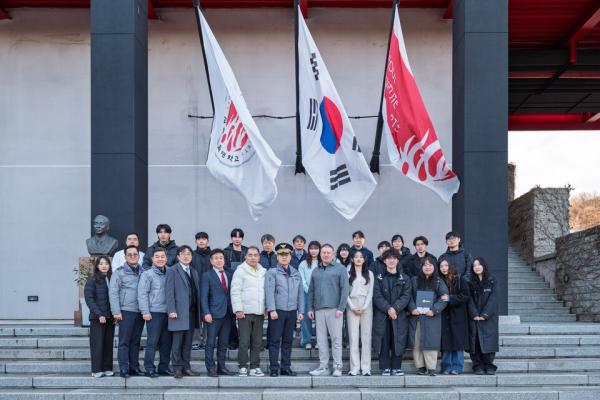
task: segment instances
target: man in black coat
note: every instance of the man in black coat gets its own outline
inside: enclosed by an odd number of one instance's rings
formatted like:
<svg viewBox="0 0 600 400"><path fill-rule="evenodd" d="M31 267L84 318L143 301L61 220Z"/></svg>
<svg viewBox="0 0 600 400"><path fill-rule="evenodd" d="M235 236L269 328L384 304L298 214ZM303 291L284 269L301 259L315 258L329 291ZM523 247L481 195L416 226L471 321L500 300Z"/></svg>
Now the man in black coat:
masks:
<svg viewBox="0 0 600 400"><path fill-rule="evenodd" d="M167 224L159 224L156 228L156 232L159 239L148 248L144 256L142 265L144 269L148 269L152 267L152 259L155 249L162 248L167 252L167 267L174 265L177 261L177 246L174 240L171 240L172 228Z"/></svg>
<svg viewBox="0 0 600 400"><path fill-rule="evenodd" d="M445 239L446 239L447 251L440 256L439 261L440 261L444 258L452 265L453 265L461 277L470 270L473 258L462 246L460 234L452 231L447 233Z"/></svg>
<svg viewBox="0 0 600 400"><path fill-rule="evenodd" d="M428 240L425 236L418 236L414 238L413 242L416 252L411 256L405 259L403 266L403 269L406 274L411 277L417 276L421 270L421 260L427 257L434 258L432 259L437 260L437 257L427 252Z"/></svg>
<svg viewBox="0 0 600 400"><path fill-rule="evenodd" d="M195 236L196 246L197 246L192 255L192 267L196 272L200 279L204 273L212 268L210 261L210 255L211 249L209 245L209 235L205 232L198 232ZM195 329L192 347L192 350L199 350L204 347L204 342L206 338L206 331L207 325L202 321L200 321L200 328Z"/></svg>
<svg viewBox="0 0 600 400"><path fill-rule="evenodd" d="M236 267L245 261L247 251L247 247L242 244L244 239L244 233L242 229L238 228L234 228L231 232L230 236L231 238L231 243L223 250L225 259L225 264L224 268L232 273L235 271Z"/></svg>
<svg viewBox="0 0 600 400"><path fill-rule="evenodd" d="M409 327L406 309L411 300L412 292L411 280L400 270L399 265L400 255L395 250L389 249L382 256L387 268L382 274L375 276L373 296L373 323L372 344L374 352L379 355L379 366L384 376L400 376L404 375L401 369L403 355L407 345Z"/></svg>

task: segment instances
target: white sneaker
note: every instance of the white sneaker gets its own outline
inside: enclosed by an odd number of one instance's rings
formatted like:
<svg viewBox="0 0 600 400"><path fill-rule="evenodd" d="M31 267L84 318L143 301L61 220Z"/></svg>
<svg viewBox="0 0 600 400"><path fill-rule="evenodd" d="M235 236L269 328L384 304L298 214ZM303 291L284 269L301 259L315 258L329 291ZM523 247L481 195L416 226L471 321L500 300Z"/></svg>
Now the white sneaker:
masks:
<svg viewBox="0 0 600 400"><path fill-rule="evenodd" d="M348 375L351 376L358 376L360 373L360 371L352 371L352 370L348 372Z"/></svg>
<svg viewBox="0 0 600 400"><path fill-rule="evenodd" d="M105 371L103 372L104 376L110 377L114 376L114 372L112 371Z"/></svg>
<svg viewBox="0 0 600 400"><path fill-rule="evenodd" d="M309 374L313 376L317 376L330 375L331 373L328 367L325 368L319 367L318 368L309 372Z"/></svg>
<svg viewBox="0 0 600 400"><path fill-rule="evenodd" d="M312 347L311 343L309 343L305 345L305 349L307 350L311 350L312 348Z"/></svg>
<svg viewBox="0 0 600 400"><path fill-rule="evenodd" d="M266 376L265 375L260 368L255 368L257 369L250 369L249 374L249 376L260 377Z"/></svg>
<svg viewBox="0 0 600 400"><path fill-rule="evenodd" d="M342 371L339 369L334 369L332 376L337 377L341 377L342 375Z"/></svg>
<svg viewBox="0 0 600 400"><path fill-rule="evenodd" d="M95 378L100 378L104 376L104 373L102 372L98 372L96 373L92 373L91 376Z"/></svg>
<svg viewBox="0 0 600 400"><path fill-rule="evenodd" d="M371 376L371 371L362 371L362 376Z"/></svg>
<svg viewBox="0 0 600 400"><path fill-rule="evenodd" d="M239 376L248 376L248 372L247 368L241 367L243 368L239 368L238 375Z"/></svg>

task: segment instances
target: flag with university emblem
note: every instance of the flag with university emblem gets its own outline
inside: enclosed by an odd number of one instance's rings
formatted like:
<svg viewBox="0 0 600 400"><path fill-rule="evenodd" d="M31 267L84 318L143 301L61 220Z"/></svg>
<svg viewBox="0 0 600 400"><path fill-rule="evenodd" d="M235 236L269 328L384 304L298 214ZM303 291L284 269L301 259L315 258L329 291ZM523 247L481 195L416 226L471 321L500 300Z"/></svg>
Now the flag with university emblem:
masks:
<svg viewBox="0 0 600 400"><path fill-rule="evenodd" d="M302 145L303 165L317 187L334 209L347 219L352 220L374 191L376 183L362 152L344 108L323 60L310 33L300 10L298 10L298 63L300 128Z"/></svg>
<svg viewBox="0 0 600 400"><path fill-rule="evenodd" d="M382 103L383 127L386 138L390 162L405 175L414 181L424 185L432 190L447 203L451 200L453 195L459 190L460 183L450 164L446 160L435 130L422 99L410 67L405 46L397 7L395 7L393 29L390 39L389 52L385 74L384 93Z"/></svg>
<svg viewBox="0 0 600 400"><path fill-rule="evenodd" d="M278 193L275 179L281 163L261 134L248 109L232 70L199 7L197 7L197 15L202 35L203 45L214 107L214 115L207 164L207 168L216 179L237 191L245 198L252 218L258 220L264 210L274 202Z"/></svg>

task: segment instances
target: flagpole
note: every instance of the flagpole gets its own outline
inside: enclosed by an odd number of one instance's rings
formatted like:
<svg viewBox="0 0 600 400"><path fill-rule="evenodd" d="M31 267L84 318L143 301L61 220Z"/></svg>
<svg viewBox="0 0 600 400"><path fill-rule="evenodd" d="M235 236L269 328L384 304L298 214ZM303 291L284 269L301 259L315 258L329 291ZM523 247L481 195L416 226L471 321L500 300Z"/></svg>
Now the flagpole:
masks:
<svg viewBox="0 0 600 400"><path fill-rule="evenodd" d="M205 69L210 97L213 116L215 111L214 104L213 96L210 79L209 70L206 57L206 53L204 45L202 30L200 16L200 0L193 0L198 31L202 52Z"/></svg>
<svg viewBox="0 0 600 400"><path fill-rule="evenodd" d="M294 0L294 8L295 50L295 77L296 99L296 147L297 145L296 153L295 174L304 173L306 172L302 164L302 154L301 131L300 119L299 104L299 52L298 48L299 38L299 20L300 16L298 10L299 4L299 0Z"/></svg>
<svg viewBox="0 0 600 400"><path fill-rule="evenodd" d="M379 108L376 131L375 141L370 164L370 169L372 173L380 173L379 167L380 165L380 160L379 160L383 126L382 106L384 97L386 73L388 65L390 43L393 32L394 22L396 10L399 4L399 0L393 0L392 14L389 34L388 37L388 44L386 53L385 64Z"/></svg>

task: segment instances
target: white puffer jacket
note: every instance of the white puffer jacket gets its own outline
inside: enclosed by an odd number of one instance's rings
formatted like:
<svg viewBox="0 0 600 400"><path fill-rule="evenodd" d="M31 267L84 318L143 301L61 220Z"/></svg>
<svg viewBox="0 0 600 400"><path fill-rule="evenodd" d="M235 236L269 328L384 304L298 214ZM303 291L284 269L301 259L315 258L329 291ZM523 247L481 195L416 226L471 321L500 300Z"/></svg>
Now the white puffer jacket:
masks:
<svg viewBox="0 0 600 400"><path fill-rule="evenodd" d="M245 262L237 267L233 276L230 291L233 312L242 311L246 314L251 314L262 315L265 311L265 289L264 289L266 269L259 264L256 271Z"/></svg>

